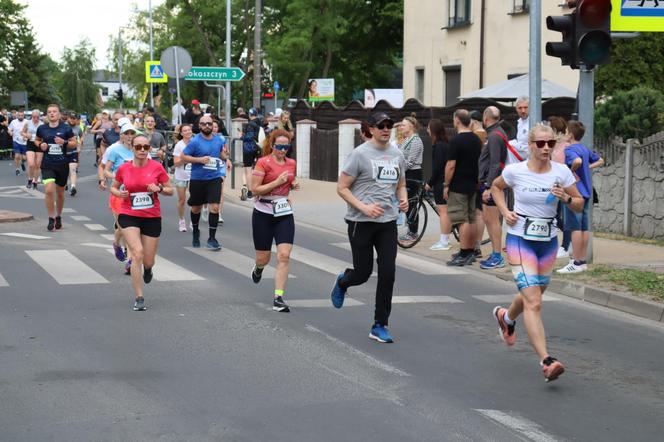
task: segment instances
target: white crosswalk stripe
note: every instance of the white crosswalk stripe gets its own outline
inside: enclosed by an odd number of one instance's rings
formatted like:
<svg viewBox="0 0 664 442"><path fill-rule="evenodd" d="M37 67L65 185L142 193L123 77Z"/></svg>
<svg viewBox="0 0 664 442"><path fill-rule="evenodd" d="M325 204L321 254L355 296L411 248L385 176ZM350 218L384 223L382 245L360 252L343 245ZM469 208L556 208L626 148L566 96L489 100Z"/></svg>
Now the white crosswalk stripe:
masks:
<svg viewBox="0 0 664 442"><path fill-rule="evenodd" d="M182 281L198 281L206 279L180 266L169 260L168 260L158 255L155 258L155 264L153 270L153 276L154 280L159 281L173 282ZM114 250L108 247L107 251L114 256Z"/></svg>
<svg viewBox="0 0 664 442"><path fill-rule="evenodd" d="M109 282L104 277L75 256L67 250L26 250L26 253L42 268L61 285L96 284Z"/></svg>
<svg viewBox="0 0 664 442"><path fill-rule="evenodd" d="M392 303L395 304L424 303L463 303L463 301L449 296L439 295L437 296L394 296L392 299Z"/></svg>
<svg viewBox="0 0 664 442"><path fill-rule="evenodd" d="M0 273L0 287L8 287L9 285L6 279Z"/></svg>
<svg viewBox="0 0 664 442"><path fill-rule="evenodd" d="M9 232L11 233L4 233L0 234L1 235L5 236L21 238L30 239L35 239L39 240L48 239L51 237L45 236L28 234L13 232Z"/></svg>
<svg viewBox="0 0 664 442"><path fill-rule="evenodd" d="M221 251L212 251L202 248L185 247L186 249L219 265L246 277L250 278L250 273L255 263L254 259L228 249L223 247ZM263 279L273 279L275 275L276 269L271 266L266 266L263 272ZM289 279L295 279L297 276L289 274Z"/></svg>
<svg viewBox="0 0 664 442"><path fill-rule="evenodd" d="M84 226L90 230L95 231L100 231L107 230L105 229L107 228L100 224L84 224Z"/></svg>
<svg viewBox="0 0 664 442"><path fill-rule="evenodd" d="M115 236L112 234L100 234L101 237L105 239L110 241L114 241L115 240Z"/></svg>
<svg viewBox="0 0 664 442"><path fill-rule="evenodd" d="M331 301L328 297L327 299L287 299L286 301L289 306L297 308L333 308ZM346 297L343 304L344 308L348 307L365 305L364 303L358 300L352 298Z"/></svg>
<svg viewBox="0 0 664 442"><path fill-rule="evenodd" d="M293 248L291 252L291 259L305 264L336 276L350 266L350 263L305 248L300 247L296 245ZM273 248L273 252L277 249Z"/></svg>
<svg viewBox="0 0 664 442"><path fill-rule="evenodd" d="M75 221L90 221L92 220L88 217L83 215L72 215L71 218Z"/></svg>

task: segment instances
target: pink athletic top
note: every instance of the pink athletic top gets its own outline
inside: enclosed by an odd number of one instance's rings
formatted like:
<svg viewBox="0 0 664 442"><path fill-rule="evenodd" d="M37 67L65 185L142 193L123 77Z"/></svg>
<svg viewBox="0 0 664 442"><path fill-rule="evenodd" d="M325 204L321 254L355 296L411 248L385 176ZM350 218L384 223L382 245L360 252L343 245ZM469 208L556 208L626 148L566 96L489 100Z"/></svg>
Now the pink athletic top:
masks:
<svg viewBox="0 0 664 442"><path fill-rule="evenodd" d="M115 180L124 185L125 189L130 193L130 197L126 199L122 199L121 207L118 213L137 217L154 218L161 217L159 197L157 193L148 192L147 187L150 184L167 183L170 179L161 163L153 160L148 160L147 164L141 168L134 165L133 161L124 163L118 170L115 176Z"/></svg>

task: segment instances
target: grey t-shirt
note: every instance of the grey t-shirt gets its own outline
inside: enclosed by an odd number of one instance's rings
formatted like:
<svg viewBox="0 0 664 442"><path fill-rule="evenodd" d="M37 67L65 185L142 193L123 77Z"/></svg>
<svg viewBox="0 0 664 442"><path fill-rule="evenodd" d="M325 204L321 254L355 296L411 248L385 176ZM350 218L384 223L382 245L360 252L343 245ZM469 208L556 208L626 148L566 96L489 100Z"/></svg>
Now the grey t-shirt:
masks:
<svg viewBox="0 0 664 442"><path fill-rule="evenodd" d="M150 153L150 157L153 159L158 158L158 152L161 147L166 146L166 142L164 136L160 132L154 131L150 136L150 147L151 145Z"/></svg>
<svg viewBox="0 0 664 442"><path fill-rule="evenodd" d="M402 152L391 143L384 151L369 140L355 149L345 161L342 171L348 175L356 178L350 189L353 195L361 201L368 204L377 203L384 209L384 214L377 218L370 218L349 204L345 219L351 221L368 222L366 221L383 223L395 220L398 216L399 207L396 191L399 181L405 180L406 163Z"/></svg>

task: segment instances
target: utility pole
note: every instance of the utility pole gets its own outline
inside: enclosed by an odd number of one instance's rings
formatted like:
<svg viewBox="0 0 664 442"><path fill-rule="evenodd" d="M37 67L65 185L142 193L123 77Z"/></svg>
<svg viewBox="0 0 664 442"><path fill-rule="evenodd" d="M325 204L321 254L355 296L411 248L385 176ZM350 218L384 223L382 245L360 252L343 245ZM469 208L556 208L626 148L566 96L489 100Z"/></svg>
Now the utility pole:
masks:
<svg viewBox="0 0 664 442"><path fill-rule="evenodd" d="M149 0L149 41L150 61L154 60L153 51L153 29L152 6L152 0ZM150 92L150 106L154 108L154 100L153 83L149 84ZM142 102L140 105L143 106Z"/></svg>
<svg viewBox="0 0 664 442"><path fill-rule="evenodd" d="M589 69L586 65L580 65L580 81L578 95L579 119L585 126L585 134L581 141L585 146L594 151L594 67ZM586 262L593 263L593 236L592 229L589 229L589 238L586 257ZM588 218L588 225L592 227L593 217L593 205L592 200L593 196L591 191Z"/></svg>
<svg viewBox="0 0 664 442"><path fill-rule="evenodd" d="M532 0L530 3L530 10L529 14L530 20L529 68L529 124L530 128L542 120L541 99L541 0Z"/></svg>
<svg viewBox="0 0 664 442"><path fill-rule="evenodd" d="M122 88L122 71L123 67L122 62L122 28L119 28L118 35L118 79L120 95L121 99L120 100L120 109L123 110L124 108L123 104L124 92Z"/></svg>
<svg viewBox="0 0 664 442"><path fill-rule="evenodd" d="M262 11L262 0L255 0L255 20L254 53L254 66L253 89L253 107L260 111L261 89L261 66L262 62L261 58L261 33Z"/></svg>
<svg viewBox="0 0 664 442"><path fill-rule="evenodd" d="M226 0L226 67L231 68L231 0ZM231 131L231 82L227 80L225 90L225 111L226 117L225 121L227 130L229 134L229 141L232 139L233 135Z"/></svg>

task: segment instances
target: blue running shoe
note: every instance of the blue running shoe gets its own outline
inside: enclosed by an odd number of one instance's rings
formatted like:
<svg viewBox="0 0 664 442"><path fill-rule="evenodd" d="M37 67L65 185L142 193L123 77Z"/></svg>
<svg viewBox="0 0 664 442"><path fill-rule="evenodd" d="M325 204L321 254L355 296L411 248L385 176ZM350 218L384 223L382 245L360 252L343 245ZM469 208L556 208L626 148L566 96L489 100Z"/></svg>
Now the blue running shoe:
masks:
<svg viewBox="0 0 664 442"><path fill-rule="evenodd" d="M331 291L331 302L335 308L340 309L343 305L344 300L346 292L346 290L339 287L339 281L344 277L344 271L338 275L336 279L333 287Z"/></svg>
<svg viewBox="0 0 664 442"><path fill-rule="evenodd" d="M394 342L386 327L377 323L372 326L371 331L369 335L370 338L377 341L381 343L392 343Z"/></svg>
<svg viewBox="0 0 664 442"><path fill-rule="evenodd" d="M126 258L124 251L121 246L114 242L113 247L116 259L121 262L124 262Z"/></svg>
<svg viewBox="0 0 664 442"><path fill-rule="evenodd" d="M506 265L504 259L500 253L495 253L495 252L490 255L488 259L480 262L480 269L489 269L502 268Z"/></svg>
<svg viewBox="0 0 664 442"><path fill-rule="evenodd" d="M192 242L192 247L196 248L200 248L200 230L195 230L193 231Z"/></svg>
<svg viewBox="0 0 664 442"><path fill-rule="evenodd" d="M209 238L206 245L206 248L212 250L217 251L221 250L221 246L218 241L214 238Z"/></svg>

